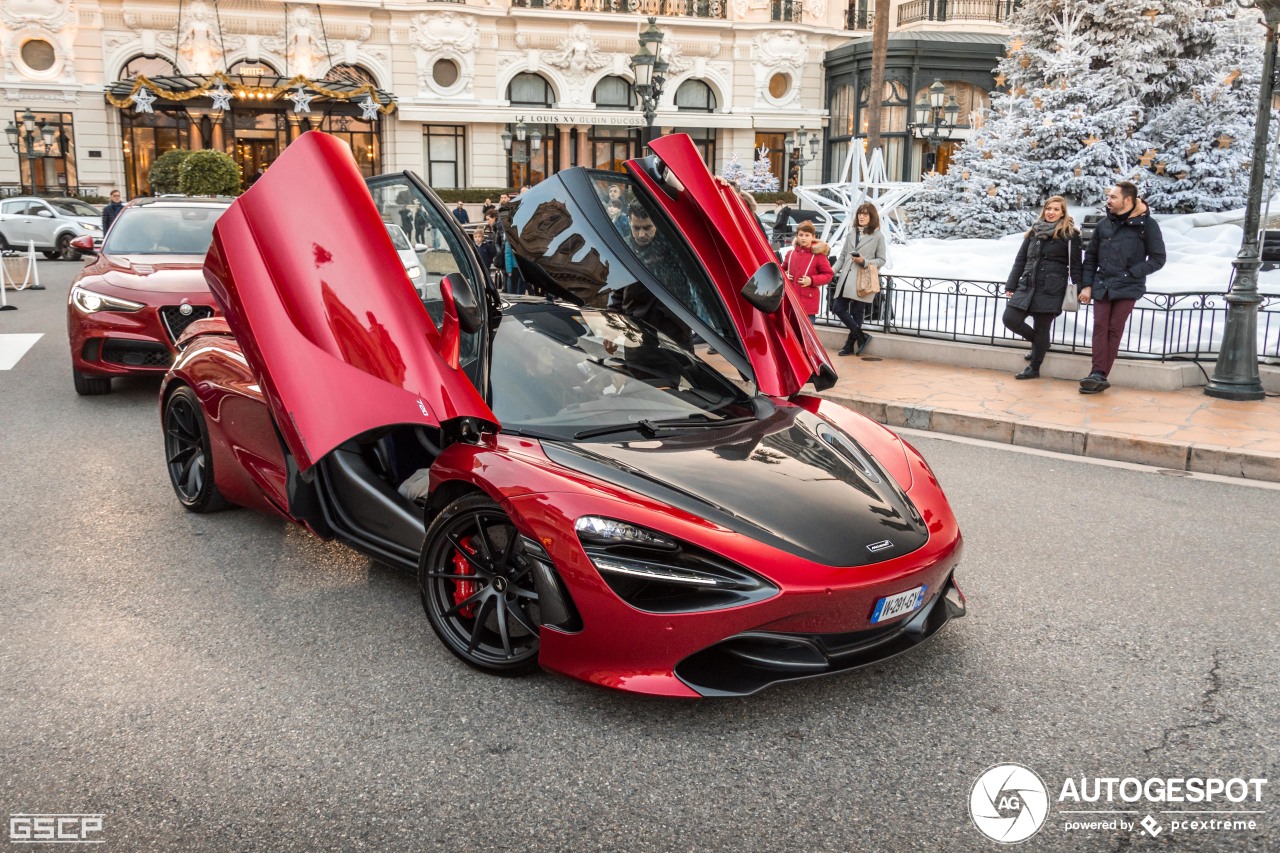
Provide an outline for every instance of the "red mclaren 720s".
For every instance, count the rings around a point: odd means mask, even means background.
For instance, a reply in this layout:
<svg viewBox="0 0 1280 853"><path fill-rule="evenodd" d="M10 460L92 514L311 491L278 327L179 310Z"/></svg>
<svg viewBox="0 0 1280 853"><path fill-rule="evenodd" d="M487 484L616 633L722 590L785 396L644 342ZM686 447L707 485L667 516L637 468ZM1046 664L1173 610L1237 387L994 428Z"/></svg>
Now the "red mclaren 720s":
<svg viewBox="0 0 1280 853"><path fill-rule="evenodd" d="M687 135L662 137L621 173L571 169L554 174L504 207L503 230L531 296L497 293L473 246L435 195L410 172L364 180L344 143L315 131L302 136L219 218L204 273L223 314L191 324L160 393L168 472L181 504L198 513L233 504L276 514L416 575L428 622L448 650L482 672L517 675L539 667L619 690L676 697L747 695L775 683L847 671L912 649L966 610L954 576L963 546L956 519L930 467L910 445L870 419L803 391L829 387L836 377L813 328L790 293L763 234L730 188L715 181ZM414 288L387 232L407 211L426 213L443 244L422 254L427 287ZM621 194L626 216L609 217L604 201Z"/></svg>

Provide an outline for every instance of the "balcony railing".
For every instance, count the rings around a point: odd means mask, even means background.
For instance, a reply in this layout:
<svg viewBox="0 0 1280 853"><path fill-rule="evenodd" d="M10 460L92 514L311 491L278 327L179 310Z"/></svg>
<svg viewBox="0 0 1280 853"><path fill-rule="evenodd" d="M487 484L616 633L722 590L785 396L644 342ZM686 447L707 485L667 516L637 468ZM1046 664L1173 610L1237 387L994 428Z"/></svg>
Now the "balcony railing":
<svg viewBox="0 0 1280 853"><path fill-rule="evenodd" d="M874 11L865 9L859 9L855 7L851 7L846 10L846 30L858 30L869 31L874 28Z"/></svg>
<svg viewBox="0 0 1280 853"><path fill-rule="evenodd" d="M1005 282L888 275L881 278L883 290L866 318L865 326L904 335L998 346L1023 346L1022 341L1004 327L1001 318L1008 301L1003 295ZM1120 356L1137 359L1206 361L1216 359L1225 331L1227 307L1223 293L1148 293L1137 302L1121 343ZM1086 305L1076 313L1065 313L1054 323L1050 343L1058 352L1089 353L1092 334L1092 305ZM1280 363L1280 296L1263 295L1256 326L1259 358L1268 363ZM819 319L830 324L838 323L825 305Z"/></svg>
<svg viewBox="0 0 1280 853"><path fill-rule="evenodd" d="M802 0L771 0L771 20L777 22L800 22L802 17Z"/></svg>
<svg viewBox="0 0 1280 853"><path fill-rule="evenodd" d="M902 26L923 21L976 21L1007 22L1018 5L1016 0L909 0L899 6L897 24Z"/></svg>
<svg viewBox="0 0 1280 853"><path fill-rule="evenodd" d="M513 0L512 5L517 8L544 9L578 12L612 13L630 15L707 18L722 19L726 17L726 0Z"/></svg>

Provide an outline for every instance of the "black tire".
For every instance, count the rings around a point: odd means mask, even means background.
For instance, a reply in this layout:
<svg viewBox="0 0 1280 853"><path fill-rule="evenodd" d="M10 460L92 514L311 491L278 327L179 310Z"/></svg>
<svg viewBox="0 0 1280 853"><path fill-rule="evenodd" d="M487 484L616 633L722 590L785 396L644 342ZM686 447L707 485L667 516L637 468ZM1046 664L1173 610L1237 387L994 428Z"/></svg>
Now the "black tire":
<svg viewBox="0 0 1280 853"><path fill-rule="evenodd" d="M61 252L57 251L41 251L47 260L58 260L61 256Z"/></svg>
<svg viewBox="0 0 1280 853"><path fill-rule="evenodd" d="M4 235L0 233L0 251L8 251L12 250L12 246Z"/></svg>
<svg viewBox="0 0 1280 853"><path fill-rule="evenodd" d="M230 506L216 486L208 432L199 399L191 388L184 386L171 393L166 401L164 411L164 422L166 464L172 486L181 504L192 513L207 513L222 510Z"/></svg>
<svg viewBox="0 0 1280 853"><path fill-rule="evenodd" d="M73 369L73 384L78 395L85 396L96 396L108 394L112 391L111 377L87 376Z"/></svg>
<svg viewBox="0 0 1280 853"><path fill-rule="evenodd" d="M491 674L517 677L536 670L539 646L540 611L532 573L532 562L524 555L518 532L501 508L484 494L471 494L458 498L437 515L428 529L419 565L419 585L423 605L432 628L447 648L468 665Z"/></svg>
<svg viewBox="0 0 1280 853"><path fill-rule="evenodd" d="M63 233L56 239L56 252L51 258L61 258L74 261L80 260L82 256L79 252L71 247L71 242L73 238L70 233Z"/></svg>

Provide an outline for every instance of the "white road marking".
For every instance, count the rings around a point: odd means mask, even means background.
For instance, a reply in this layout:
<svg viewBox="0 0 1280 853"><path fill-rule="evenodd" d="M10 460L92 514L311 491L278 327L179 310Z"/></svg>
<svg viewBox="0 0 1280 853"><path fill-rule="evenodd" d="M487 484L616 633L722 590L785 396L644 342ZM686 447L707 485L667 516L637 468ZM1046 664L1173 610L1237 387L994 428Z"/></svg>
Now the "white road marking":
<svg viewBox="0 0 1280 853"><path fill-rule="evenodd" d="M27 352L43 335L39 333L13 333L9 334L0 334L0 370L11 370Z"/></svg>
<svg viewBox="0 0 1280 853"><path fill-rule="evenodd" d="M1045 457L1066 461L1130 470L1152 474L1273 490L1280 490L1280 483L1177 470L1133 463L1068 454L1010 444L903 427L889 427L895 432L909 438L933 439Z"/></svg>

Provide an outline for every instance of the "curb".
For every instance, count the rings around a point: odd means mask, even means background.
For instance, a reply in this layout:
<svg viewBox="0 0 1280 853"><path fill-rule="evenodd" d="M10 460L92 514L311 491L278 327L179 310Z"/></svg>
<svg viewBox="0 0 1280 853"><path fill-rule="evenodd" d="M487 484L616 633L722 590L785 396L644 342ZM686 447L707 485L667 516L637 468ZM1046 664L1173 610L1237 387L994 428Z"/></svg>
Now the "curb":
<svg viewBox="0 0 1280 853"><path fill-rule="evenodd" d="M1038 423L1007 420L926 406L824 393L820 395L887 426L924 430L1066 454L1152 466L1165 469L1274 482L1280 482L1280 453L1148 439L1101 431L1091 431Z"/></svg>

